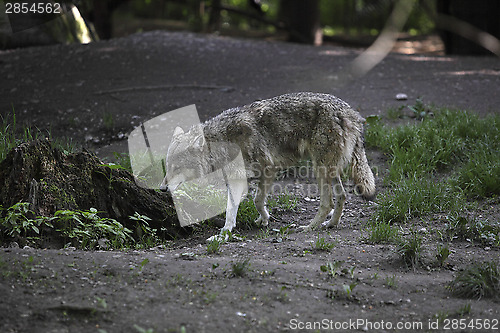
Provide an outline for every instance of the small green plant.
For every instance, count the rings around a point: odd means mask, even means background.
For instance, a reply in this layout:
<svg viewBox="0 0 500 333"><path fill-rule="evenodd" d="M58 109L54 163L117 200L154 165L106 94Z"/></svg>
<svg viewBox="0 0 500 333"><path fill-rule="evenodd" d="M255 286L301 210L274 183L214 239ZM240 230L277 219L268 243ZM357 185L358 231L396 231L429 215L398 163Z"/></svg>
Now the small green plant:
<svg viewBox="0 0 500 333"><path fill-rule="evenodd" d="M461 317L463 317L471 314L472 310L471 303L467 303L465 304L457 310L457 315Z"/></svg>
<svg viewBox="0 0 500 333"><path fill-rule="evenodd" d="M280 241L280 242L284 240L288 237L291 230L290 228L294 224L292 223L289 224L285 226L282 226L278 229L273 229L278 235L278 241Z"/></svg>
<svg viewBox="0 0 500 333"><path fill-rule="evenodd" d="M145 258L145 259L141 261L139 268L139 271L142 272L143 268L144 270L145 265L149 263L151 261L147 258Z"/></svg>
<svg viewBox="0 0 500 333"><path fill-rule="evenodd" d="M128 153L123 153L113 152L113 155L116 160L121 167L122 165L122 168L132 173L132 170L130 156Z"/></svg>
<svg viewBox="0 0 500 333"><path fill-rule="evenodd" d="M319 232L315 243L315 249L319 251L329 251L333 249L336 245L336 242L328 242L324 237L320 237Z"/></svg>
<svg viewBox="0 0 500 333"><path fill-rule="evenodd" d="M138 325L134 324L133 326L136 331L140 333L154 333L154 329L153 328L145 329L143 328Z"/></svg>
<svg viewBox="0 0 500 333"><path fill-rule="evenodd" d="M250 268L250 260L248 257L247 259L241 260L231 264L231 276L234 277L242 277L246 275Z"/></svg>
<svg viewBox="0 0 500 333"><path fill-rule="evenodd" d="M413 112L414 117L420 120L425 118L430 115L434 115L433 114L429 107L427 107L424 103L421 98L417 98L415 104L416 105L410 106L407 107Z"/></svg>
<svg viewBox="0 0 500 333"><path fill-rule="evenodd" d="M268 228L263 228L265 229L261 229L260 231L255 237L257 240L266 239L270 237L270 229Z"/></svg>
<svg viewBox="0 0 500 333"><path fill-rule="evenodd" d="M403 117L403 111L405 107L404 106L400 106L396 108L394 107L387 109L386 115L387 113L387 118L391 120L395 120L400 118Z"/></svg>
<svg viewBox="0 0 500 333"><path fill-rule="evenodd" d="M259 217L259 213L255 207L254 203L250 196L247 196L240 204L238 209L237 216L237 220L240 226L246 229L251 229L255 228L254 221Z"/></svg>
<svg viewBox="0 0 500 333"><path fill-rule="evenodd" d="M27 126L23 126L22 128L18 128L18 125L15 113L13 109L12 115L2 116L0 114L0 162L4 160L10 150L23 143L30 142L43 138L49 138L50 141L53 148L58 148L65 154L77 151L77 146L69 139L60 139L52 138L50 131L42 131L38 129L33 129Z"/></svg>
<svg viewBox="0 0 500 333"><path fill-rule="evenodd" d="M447 319L449 316L449 315L447 311L441 310L443 311L438 311L433 317L438 320L438 322L442 324L446 318Z"/></svg>
<svg viewBox="0 0 500 333"><path fill-rule="evenodd" d="M25 237L31 234L40 234L40 226L42 223L42 219L34 219L30 217L34 214L29 210L30 204L25 202L19 202L5 210L0 207L0 220L1 226L9 236L21 236ZM5 211L5 216L2 216L2 211ZM50 226L50 223L47 224Z"/></svg>
<svg viewBox="0 0 500 333"><path fill-rule="evenodd" d="M91 249L96 248L99 244L99 240L106 239L113 248L121 248L132 242L133 238L131 237L132 231L126 228L120 223L114 219L98 217L98 212L94 207L87 211L82 211L60 210L55 213L53 217L48 218L58 229L64 237L71 239L78 248L85 249Z"/></svg>
<svg viewBox="0 0 500 333"><path fill-rule="evenodd" d="M479 219L475 217L469 217L459 214L452 214L447 217L448 222L446 225L446 232L450 239L455 239L475 241L485 245L500 245L500 223L489 222L487 219Z"/></svg>
<svg viewBox="0 0 500 333"><path fill-rule="evenodd" d="M353 282L348 285L344 284L343 287L344 290L346 294L347 298L351 298L352 297L352 293L354 289L357 285L357 283L355 282Z"/></svg>
<svg viewBox="0 0 500 333"><path fill-rule="evenodd" d="M327 272L332 278L335 278L341 271L341 266L343 265L344 261L336 261L332 263L330 262L329 262L324 265L320 266L320 270L323 272Z"/></svg>
<svg viewBox="0 0 500 333"><path fill-rule="evenodd" d="M151 248L158 245L162 243L161 239L157 236L157 230L150 228L149 223L152 220L148 216L142 215L136 212L135 212L133 216L129 216L129 219L137 223L136 228L136 232L138 235L138 241L134 243L136 248L145 248L143 249Z"/></svg>
<svg viewBox="0 0 500 333"><path fill-rule="evenodd" d="M476 263L459 272L452 282L448 285L452 293L460 297L482 299L480 298L487 297L498 298L500 294L500 268L497 262L488 262Z"/></svg>
<svg viewBox="0 0 500 333"><path fill-rule="evenodd" d="M368 242L376 244L386 243L390 243L396 240L398 235L398 230L392 226L389 222L373 222L370 228L370 235L367 240Z"/></svg>
<svg viewBox="0 0 500 333"><path fill-rule="evenodd" d="M294 210L297 206L298 201L298 197L291 194L286 191L283 193L281 193L277 195L271 196L269 197L267 202L269 210L270 209L275 208L275 207L283 211L290 211Z"/></svg>
<svg viewBox="0 0 500 333"><path fill-rule="evenodd" d="M103 298L101 298L96 296L95 298L96 302L101 309L106 310L107 310L108 305L107 304L106 300Z"/></svg>
<svg viewBox="0 0 500 333"><path fill-rule="evenodd" d="M105 129L109 131L109 130L113 130L115 125L114 118L113 114L109 112L104 112L102 117L102 121Z"/></svg>
<svg viewBox="0 0 500 333"><path fill-rule="evenodd" d="M373 218L377 222L391 223L400 222L406 222L412 218L426 215L434 212L445 211L453 212L461 210L465 203L464 199L460 194L454 193L451 187L447 184L443 182L437 182L429 178L422 178L416 175L407 178L403 178L396 183L392 183L392 188L387 192L380 196L378 208ZM378 231L388 231L386 230L375 230Z"/></svg>
<svg viewBox="0 0 500 333"><path fill-rule="evenodd" d="M393 276L387 276L386 279L386 286L389 288L395 289L397 286L397 276L395 275L391 275Z"/></svg>
<svg viewBox="0 0 500 333"><path fill-rule="evenodd" d="M406 265L414 268L416 267L420 259L421 254L422 238L416 231L412 231L409 237L404 239L400 240L397 246L396 252L399 254Z"/></svg>
<svg viewBox="0 0 500 333"><path fill-rule="evenodd" d="M451 253L448 244L444 245L439 244L437 247L436 258L437 262L439 266L444 266L444 264L447 259Z"/></svg>
<svg viewBox="0 0 500 333"><path fill-rule="evenodd" d="M207 254L216 254L220 252L221 242L222 241L218 238L220 237L214 237L209 243L208 241L206 252L207 250Z"/></svg>

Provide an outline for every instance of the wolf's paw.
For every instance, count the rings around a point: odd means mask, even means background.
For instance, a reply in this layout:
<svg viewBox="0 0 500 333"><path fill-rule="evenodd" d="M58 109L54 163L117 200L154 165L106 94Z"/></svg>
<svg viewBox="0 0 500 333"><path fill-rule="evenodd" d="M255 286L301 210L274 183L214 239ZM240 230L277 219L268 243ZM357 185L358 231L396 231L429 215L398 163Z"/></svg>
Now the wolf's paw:
<svg viewBox="0 0 500 333"><path fill-rule="evenodd" d="M223 243L228 241L229 237L229 232L223 232L223 233L209 237L206 241L207 243L211 243L215 241L220 242L218 243Z"/></svg>
<svg viewBox="0 0 500 333"><path fill-rule="evenodd" d="M298 226L299 230L300 228L302 232L307 232L305 233L313 231L316 228L309 226L311 225L306 225L308 226Z"/></svg>
<svg viewBox="0 0 500 333"><path fill-rule="evenodd" d="M334 229L338 229L339 228L339 224L338 222L336 223L327 223L325 226L328 228Z"/></svg>
<svg viewBox="0 0 500 333"><path fill-rule="evenodd" d="M260 217L256 219L254 223L259 226L268 226L268 220L264 220L261 215Z"/></svg>

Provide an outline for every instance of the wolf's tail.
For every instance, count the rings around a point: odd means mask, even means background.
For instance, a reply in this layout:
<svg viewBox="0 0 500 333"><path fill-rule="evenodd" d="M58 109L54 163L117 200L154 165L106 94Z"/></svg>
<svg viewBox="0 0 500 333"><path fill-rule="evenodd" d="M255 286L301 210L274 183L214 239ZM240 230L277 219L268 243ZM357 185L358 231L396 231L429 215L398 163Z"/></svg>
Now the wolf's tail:
<svg viewBox="0 0 500 333"><path fill-rule="evenodd" d="M352 177L356 185L355 189L356 193L362 195L365 199L370 200L374 200L376 192L374 175L373 174L366 157L363 140L362 137L359 137L354 148L352 159Z"/></svg>

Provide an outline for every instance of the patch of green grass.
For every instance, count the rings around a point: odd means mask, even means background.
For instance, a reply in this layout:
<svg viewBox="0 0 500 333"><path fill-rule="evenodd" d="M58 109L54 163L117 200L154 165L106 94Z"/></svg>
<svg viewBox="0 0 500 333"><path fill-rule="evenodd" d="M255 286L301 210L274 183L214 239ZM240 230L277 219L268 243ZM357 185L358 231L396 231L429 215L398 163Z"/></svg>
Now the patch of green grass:
<svg viewBox="0 0 500 333"><path fill-rule="evenodd" d="M0 162L4 160L10 150L23 143L29 142L43 138L49 138L53 148L59 148L62 152L66 154L74 152L77 150L77 146L69 139L65 139L53 138L50 131L45 132L35 128L36 129L26 126L18 127L15 112L4 117L0 116Z"/></svg>
<svg viewBox="0 0 500 333"><path fill-rule="evenodd" d="M393 128L382 124L380 117L369 117L365 138L367 146L377 147L389 154L390 160L389 174L385 182L398 183L403 177L424 178L437 172L456 170L456 165L464 164L463 168L459 168L456 179L456 185L463 189L466 195L486 196L499 193L498 183L500 164L500 115L494 115L482 118L471 112L436 108L429 112L433 113L435 117L426 117L420 122ZM415 109L422 110L422 105L415 105ZM481 166L476 171L476 166Z"/></svg>
<svg viewBox="0 0 500 333"><path fill-rule="evenodd" d="M242 260L232 263L231 264L231 274L229 274L233 277L241 277L245 276L248 272L250 268L250 259L248 258L243 260Z"/></svg>
<svg viewBox="0 0 500 333"><path fill-rule="evenodd" d="M423 177L415 176L407 178L402 178L400 181L392 183L392 187L385 193L380 196L378 201L379 205L374 216L375 221L388 223L399 222L407 222L410 218L419 217L427 214L446 211L451 212L461 210L465 205L465 200L446 183Z"/></svg>
<svg viewBox="0 0 500 333"><path fill-rule="evenodd" d="M408 267L415 268L418 264L420 260L421 255L422 243L423 239L416 231L412 231L409 237L401 239L397 245L396 251L401 257L403 261Z"/></svg>
<svg viewBox="0 0 500 333"><path fill-rule="evenodd" d="M207 254L218 254L220 251L221 243L222 243L220 239L218 237L214 237L207 245L207 250L206 248Z"/></svg>
<svg viewBox="0 0 500 333"><path fill-rule="evenodd" d="M471 303L466 303L457 310L457 315L461 317L464 317L471 314L472 310L472 308Z"/></svg>
<svg viewBox="0 0 500 333"><path fill-rule="evenodd" d="M438 243L436 254L435 256L438 264L440 266L444 266L445 261L446 261L451 253L448 244L443 245L439 244Z"/></svg>
<svg viewBox="0 0 500 333"><path fill-rule="evenodd" d="M476 263L459 272L453 281L449 285L451 292L455 295L460 297L480 299L484 297L486 298L490 297L498 299L500 294L500 268L498 263L492 261L488 262Z"/></svg>
<svg viewBox="0 0 500 333"><path fill-rule="evenodd" d="M336 261L332 263L330 262L329 262L324 265L322 265L320 266L320 270L323 272L327 272L331 277L335 278L341 271L341 267L344 263L344 261Z"/></svg>
<svg viewBox="0 0 500 333"><path fill-rule="evenodd" d="M320 251L329 251L333 249L336 245L336 242L331 242L327 241L324 237L320 237L319 233L318 235L315 244L314 249Z"/></svg>
<svg viewBox="0 0 500 333"><path fill-rule="evenodd" d="M466 162L457 170L455 175L451 180L452 184L456 185L465 192L468 196L481 198L486 197L490 197L494 195L500 195L500 150L485 144L477 144L472 151L467 152Z"/></svg>
<svg viewBox="0 0 500 333"><path fill-rule="evenodd" d="M385 243L391 243L397 239L398 234L398 230L389 223L385 222L373 222L370 228L370 235L366 240L370 243L378 244Z"/></svg>
<svg viewBox="0 0 500 333"><path fill-rule="evenodd" d="M286 211L290 211L294 210L297 206L298 201L298 197L295 196L285 191L284 193L281 193L277 195L270 196L267 201L267 204L269 209L278 208L279 210Z"/></svg>
<svg viewBox="0 0 500 333"><path fill-rule="evenodd" d="M396 275L391 275L393 276L387 276L386 279L386 286L393 289L397 288L397 279Z"/></svg>
<svg viewBox="0 0 500 333"><path fill-rule="evenodd" d="M260 216L258 212L253 201L249 195L245 199L240 202L238 209L237 216L237 220L240 227L247 229L251 229L255 227L254 221Z"/></svg>
<svg viewBox="0 0 500 333"><path fill-rule="evenodd" d="M238 209L237 216L238 225L246 229L251 229L255 228L255 221L259 216L259 214L251 197L252 196L247 196L240 204ZM286 192L277 195L273 195L269 196L267 202L267 206L269 210L276 208L281 211L290 211L295 209L297 205L299 198Z"/></svg>
<svg viewBox="0 0 500 333"><path fill-rule="evenodd" d="M446 232L451 240L456 239L474 241L486 245L500 246L500 222L490 222L485 219L479 219L475 217L468 217L462 214L452 214L447 216L448 223L446 223Z"/></svg>

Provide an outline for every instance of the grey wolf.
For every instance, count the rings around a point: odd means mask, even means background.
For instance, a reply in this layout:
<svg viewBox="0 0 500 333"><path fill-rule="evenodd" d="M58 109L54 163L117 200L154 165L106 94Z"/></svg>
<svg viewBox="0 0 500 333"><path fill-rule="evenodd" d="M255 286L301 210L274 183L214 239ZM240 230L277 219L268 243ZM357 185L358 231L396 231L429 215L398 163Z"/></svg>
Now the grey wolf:
<svg viewBox="0 0 500 333"><path fill-rule="evenodd" d="M205 175L227 161L227 149L212 151L210 145L217 142L228 142L240 148L248 177L256 178L258 183L254 198L255 206L261 216L255 222L263 226L268 225L270 216L266 206L266 198L278 171L294 166L301 160L310 159L320 195L320 204L316 215L305 229L306 231L316 229L333 212L327 226L333 227L338 225L346 198L346 193L341 181L342 171L350 165L357 192L367 199L372 199L375 194L375 180L365 154L363 138L363 127L364 119L345 102L333 95L307 92L284 94L283 95L227 110L202 124L196 125L186 132L180 128L176 129L167 153L166 164L166 176L161 188L174 190L184 181ZM225 224L222 230L231 230L235 227L238 204L234 199L241 191L233 186L229 191Z"/></svg>

